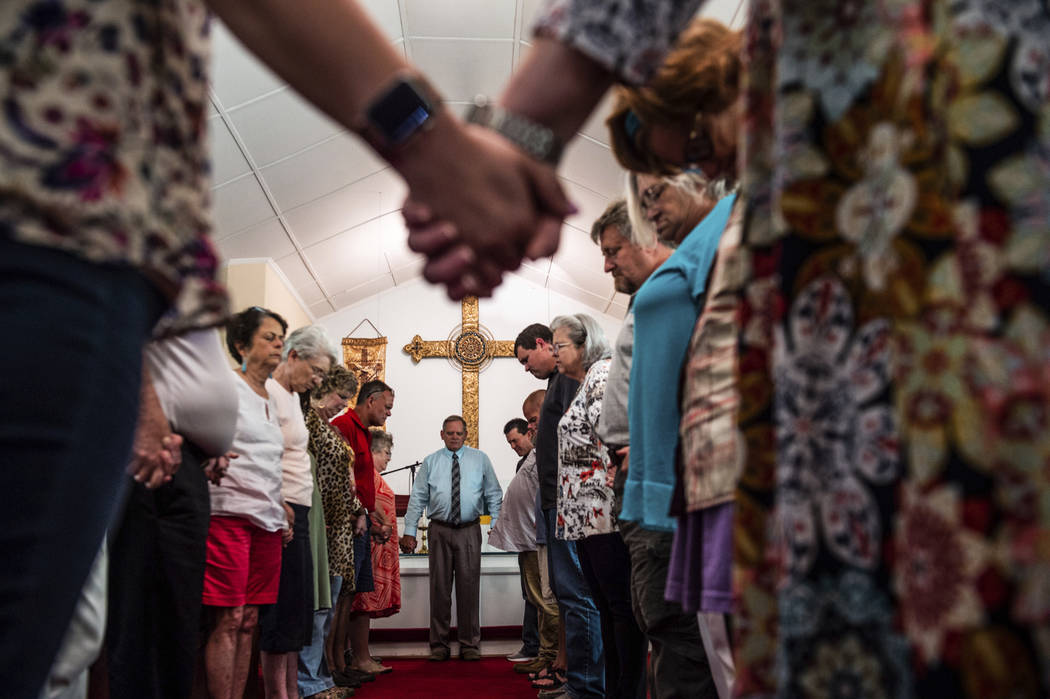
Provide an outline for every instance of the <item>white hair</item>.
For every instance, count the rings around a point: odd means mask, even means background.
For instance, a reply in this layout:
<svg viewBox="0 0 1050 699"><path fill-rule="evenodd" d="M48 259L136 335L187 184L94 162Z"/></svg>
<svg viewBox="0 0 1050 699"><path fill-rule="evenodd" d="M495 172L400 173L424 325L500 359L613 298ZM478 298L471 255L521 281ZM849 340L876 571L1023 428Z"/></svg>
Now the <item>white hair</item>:
<svg viewBox="0 0 1050 699"><path fill-rule="evenodd" d="M284 343L282 354L282 360L286 360L293 349L301 359L309 359L321 356L327 356L333 365L338 363L338 358L325 330L319 325L309 325L297 329L288 336Z"/></svg>
<svg viewBox="0 0 1050 699"><path fill-rule="evenodd" d="M643 247L652 247L657 241L672 247L676 245L673 241L658 241L657 232L646 216L641 204L641 194L638 190L637 173L629 171L626 176L625 195L629 220L634 230L637 244ZM700 172L688 171L661 179L668 185L688 197L695 198L705 197L716 203L732 191L725 179L710 180Z"/></svg>
<svg viewBox="0 0 1050 699"><path fill-rule="evenodd" d="M552 332L563 327L568 329L569 340L582 350L582 363L585 370L599 360L611 357L612 353L611 347L601 327L593 317L587 314L580 313L571 315L561 315L554 318L549 326Z"/></svg>

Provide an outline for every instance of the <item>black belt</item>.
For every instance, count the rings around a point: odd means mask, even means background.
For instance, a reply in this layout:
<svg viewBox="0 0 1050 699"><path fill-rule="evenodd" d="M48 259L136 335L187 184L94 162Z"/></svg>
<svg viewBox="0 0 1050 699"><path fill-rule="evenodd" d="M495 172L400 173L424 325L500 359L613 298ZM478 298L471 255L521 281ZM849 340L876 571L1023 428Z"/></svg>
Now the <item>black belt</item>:
<svg viewBox="0 0 1050 699"><path fill-rule="evenodd" d="M430 519L429 523L438 525L455 529L460 529L479 524L480 519L476 519L469 521L456 524L436 519Z"/></svg>

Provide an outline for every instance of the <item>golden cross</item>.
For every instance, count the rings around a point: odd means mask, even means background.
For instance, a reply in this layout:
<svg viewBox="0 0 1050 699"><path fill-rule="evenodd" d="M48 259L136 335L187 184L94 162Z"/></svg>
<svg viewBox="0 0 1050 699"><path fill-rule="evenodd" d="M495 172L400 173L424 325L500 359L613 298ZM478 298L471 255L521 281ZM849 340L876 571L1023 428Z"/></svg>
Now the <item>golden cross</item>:
<svg viewBox="0 0 1050 699"><path fill-rule="evenodd" d="M478 299L472 295L462 299L461 310L462 321L459 329L454 329L448 340L439 341L424 341L418 334L402 348L417 364L422 358L437 357L449 359L459 366L462 374L462 414L467 423L467 444L476 448L478 444L479 372L493 358L514 357L513 341L499 341L488 338L479 323Z"/></svg>

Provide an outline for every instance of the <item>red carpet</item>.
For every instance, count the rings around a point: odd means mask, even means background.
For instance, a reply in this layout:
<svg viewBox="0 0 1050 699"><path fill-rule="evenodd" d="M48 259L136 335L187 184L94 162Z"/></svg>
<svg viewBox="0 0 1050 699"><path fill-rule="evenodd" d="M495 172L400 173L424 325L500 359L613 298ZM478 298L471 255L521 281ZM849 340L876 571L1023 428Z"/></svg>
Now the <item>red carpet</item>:
<svg viewBox="0 0 1050 699"><path fill-rule="evenodd" d="M486 658L477 662L467 662L454 659L437 663L422 659L402 660L385 657L384 664L394 668L393 672L380 676L373 682L367 683L356 691L354 699L411 699L419 696L428 699L469 699L495 697L514 699L535 699L538 690L533 689L526 675L515 673L511 662L500 658Z"/></svg>

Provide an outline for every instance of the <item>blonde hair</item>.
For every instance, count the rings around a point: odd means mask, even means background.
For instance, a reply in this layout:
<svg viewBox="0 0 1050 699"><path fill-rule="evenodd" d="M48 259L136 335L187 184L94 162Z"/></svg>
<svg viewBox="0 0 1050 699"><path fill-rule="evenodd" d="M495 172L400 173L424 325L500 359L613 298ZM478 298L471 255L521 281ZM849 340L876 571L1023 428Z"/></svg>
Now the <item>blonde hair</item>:
<svg viewBox="0 0 1050 699"><path fill-rule="evenodd" d="M613 153L622 166L631 171L662 174L674 172L676 168L653 155L644 146L648 130L654 125L672 126L692 123L697 113L719 114L735 102L740 91L741 61L740 54L742 42L741 34L714 20L696 18L682 34L650 82L640 87L620 87L616 89L614 106L606 123L609 128Z"/></svg>

